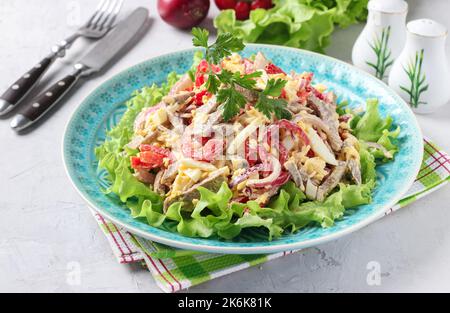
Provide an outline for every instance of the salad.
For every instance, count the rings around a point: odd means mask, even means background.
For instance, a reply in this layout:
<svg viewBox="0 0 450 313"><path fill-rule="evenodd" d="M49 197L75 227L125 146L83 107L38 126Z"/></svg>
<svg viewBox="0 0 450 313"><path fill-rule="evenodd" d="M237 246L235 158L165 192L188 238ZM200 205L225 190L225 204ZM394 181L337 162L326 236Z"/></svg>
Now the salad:
<svg viewBox="0 0 450 313"><path fill-rule="evenodd" d="M95 150L100 170L106 170L111 182L110 187L104 192L117 195L135 217L155 227L165 226L185 236L206 238L213 237L231 240L249 229L263 228L269 240L308 226L330 227L351 208L370 203L376 183L376 164L392 160L398 150L397 139L401 129L394 129L392 117L381 118L376 98L367 100L366 111L350 110L345 102L337 103L337 96L325 86L315 82L313 73L288 73L260 53L246 59L238 54L244 47L243 41L228 33L220 34L215 43L209 44L209 34L205 29L193 28L194 46L201 47L195 54L193 67L189 72L181 75L172 72L164 85L145 87L134 94L122 119L116 127L109 132L107 140Z"/></svg>

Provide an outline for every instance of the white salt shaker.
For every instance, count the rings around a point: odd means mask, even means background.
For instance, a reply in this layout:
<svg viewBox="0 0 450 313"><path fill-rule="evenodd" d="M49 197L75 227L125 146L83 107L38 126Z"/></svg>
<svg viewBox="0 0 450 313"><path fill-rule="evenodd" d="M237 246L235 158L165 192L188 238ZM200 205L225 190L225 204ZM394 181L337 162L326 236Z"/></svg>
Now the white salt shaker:
<svg viewBox="0 0 450 313"><path fill-rule="evenodd" d="M447 57L445 51L445 43L447 36L447 30L445 26L432 20L426 19L420 19L409 22L407 26L408 33L405 47L393 66L389 78L389 84L405 101L409 103L414 112L419 113L432 113L445 104L450 100L450 76Z"/></svg>
<svg viewBox="0 0 450 313"><path fill-rule="evenodd" d="M353 48L352 55L353 64L382 80L387 79L390 70L394 61L400 54L404 46L406 39L406 18L408 11L408 3L402 0L370 0L368 6L369 13L366 26L356 41Z"/></svg>

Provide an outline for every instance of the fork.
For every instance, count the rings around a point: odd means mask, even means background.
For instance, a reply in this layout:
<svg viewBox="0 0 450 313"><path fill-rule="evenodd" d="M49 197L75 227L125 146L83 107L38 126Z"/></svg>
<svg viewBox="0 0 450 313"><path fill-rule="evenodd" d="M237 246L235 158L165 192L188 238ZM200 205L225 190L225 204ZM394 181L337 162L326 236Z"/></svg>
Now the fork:
<svg viewBox="0 0 450 313"><path fill-rule="evenodd" d="M57 59L65 56L66 52L77 39L81 37L93 39L99 39L106 35L114 26L115 21L122 7L124 0L101 0L95 12L84 25L80 28L72 35L58 44L52 47L51 54L46 57L34 67L20 78L12 85L5 92L0 98L0 116L5 115L15 108L36 85L41 78L54 62Z"/></svg>

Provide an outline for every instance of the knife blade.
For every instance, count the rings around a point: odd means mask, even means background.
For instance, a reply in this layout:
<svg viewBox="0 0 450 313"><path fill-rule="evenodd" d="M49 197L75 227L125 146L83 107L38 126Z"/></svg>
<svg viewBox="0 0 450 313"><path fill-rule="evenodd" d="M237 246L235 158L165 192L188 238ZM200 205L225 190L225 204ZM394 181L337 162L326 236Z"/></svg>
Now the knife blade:
<svg viewBox="0 0 450 313"><path fill-rule="evenodd" d="M81 64L90 69L89 74L94 73L99 71L117 56L121 51L141 28L147 19L149 14L148 10L144 8L138 8L125 20L121 23L102 40L99 41L94 48L77 63Z"/></svg>
<svg viewBox="0 0 450 313"><path fill-rule="evenodd" d="M128 45L136 35L140 31L147 20L150 12L144 8L138 8L125 19L116 26L107 36L102 39L83 57L74 66L74 72L60 80L46 91L38 96L32 101L23 107L11 122L11 128L17 131L21 131L27 128L36 122L54 107L64 96L79 80L82 77L86 77L102 70L127 48Z"/></svg>

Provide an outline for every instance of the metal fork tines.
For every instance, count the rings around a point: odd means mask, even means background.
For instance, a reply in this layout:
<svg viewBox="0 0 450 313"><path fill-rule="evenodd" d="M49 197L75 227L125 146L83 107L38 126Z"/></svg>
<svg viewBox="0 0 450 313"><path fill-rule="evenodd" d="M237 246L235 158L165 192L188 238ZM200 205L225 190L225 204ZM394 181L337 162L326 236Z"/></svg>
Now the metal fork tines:
<svg viewBox="0 0 450 313"><path fill-rule="evenodd" d="M82 27L81 27L71 36L59 44L52 47L52 53L45 58L19 79L0 97L0 116L7 114L14 109L17 105L33 88L58 57L64 57L68 48L79 38L82 37L93 39L99 39L106 35L113 27L119 13L125 0L101 0L95 12Z"/></svg>
<svg viewBox="0 0 450 313"><path fill-rule="evenodd" d="M85 25L82 26L77 32L82 36L90 38L96 38L103 35L111 29L120 11L124 1L122 0L102 0L99 4L95 12Z"/></svg>

